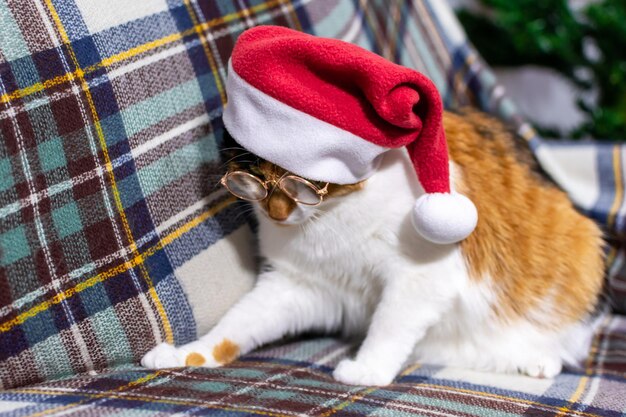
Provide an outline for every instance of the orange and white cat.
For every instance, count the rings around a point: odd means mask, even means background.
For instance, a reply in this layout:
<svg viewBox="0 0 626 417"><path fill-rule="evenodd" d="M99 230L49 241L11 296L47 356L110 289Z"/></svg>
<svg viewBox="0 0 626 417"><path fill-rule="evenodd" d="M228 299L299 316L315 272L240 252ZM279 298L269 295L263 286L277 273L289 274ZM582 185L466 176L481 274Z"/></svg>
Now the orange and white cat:
<svg viewBox="0 0 626 417"><path fill-rule="evenodd" d="M260 252L267 262L254 289L238 302L209 334L192 343L178 347L162 343L144 357L141 364L152 369L187 365L213 367L223 365L259 346L283 337L312 331L365 337L355 358L343 360L332 374L339 382L360 385L389 385L402 368L413 361L550 378L558 374L564 364L576 365L585 356L593 330L593 319L603 282L602 233L593 222L577 212L564 194L539 174L527 149L497 121L472 110L459 114L448 113L444 116L454 188L470 198L476 206L480 217L476 231L459 244L441 245L428 242L416 234L408 216L417 198L423 193L405 150L388 151L377 173L366 181L349 186L330 185L323 203L315 208L297 204L277 188L255 207L259 220ZM253 173L269 179L282 176L286 171L267 162L259 162Z"/></svg>

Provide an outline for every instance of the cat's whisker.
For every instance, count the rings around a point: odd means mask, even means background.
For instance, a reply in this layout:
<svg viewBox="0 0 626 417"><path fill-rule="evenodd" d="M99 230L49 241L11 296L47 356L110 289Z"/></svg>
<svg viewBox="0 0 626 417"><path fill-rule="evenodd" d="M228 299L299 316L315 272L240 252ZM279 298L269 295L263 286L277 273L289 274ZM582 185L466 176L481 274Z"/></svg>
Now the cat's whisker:
<svg viewBox="0 0 626 417"><path fill-rule="evenodd" d="M240 157L249 155L253 155L252 153L242 148L243 149L231 148L227 148L225 149L220 149L219 152L223 154L226 153L238 152L234 156L236 157Z"/></svg>
<svg viewBox="0 0 626 417"><path fill-rule="evenodd" d="M233 150L237 150L242 151L249 154L250 152L244 148L239 146L240 147L235 146L233 147L221 148L220 150L221 152Z"/></svg>
<svg viewBox="0 0 626 417"><path fill-rule="evenodd" d="M237 155L237 156L231 158L226 161L219 166L219 170L223 170L234 160L241 157L241 155ZM243 159L238 161L238 162L243 163L253 164L259 160L257 159Z"/></svg>
<svg viewBox="0 0 626 417"><path fill-rule="evenodd" d="M212 192L221 185L221 179L223 176L223 174L212 174L208 176L209 181L208 182L212 184L210 187L210 192Z"/></svg>
<svg viewBox="0 0 626 417"><path fill-rule="evenodd" d="M252 214L251 210L247 212L243 212L238 214L233 220L233 221L236 225L241 219L248 218L250 214Z"/></svg>
<svg viewBox="0 0 626 417"><path fill-rule="evenodd" d="M233 160L238 159L237 163L238 162L243 163L253 163L257 161L256 159L239 159L241 157L237 156L229 159L220 165L222 166L222 167L232 162Z"/></svg>
<svg viewBox="0 0 626 417"><path fill-rule="evenodd" d="M305 235L310 233L311 227L308 221L300 224L301 229Z"/></svg>
<svg viewBox="0 0 626 417"><path fill-rule="evenodd" d="M311 207L311 213L308 222L319 220L323 213L323 211L317 208L313 207L312 209Z"/></svg>
<svg viewBox="0 0 626 417"><path fill-rule="evenodd" d="M243 204L239 206L243 208L238 212L233 221L236 223L241 217L248 216L254 213L254 207L250 204Z"/></svg>

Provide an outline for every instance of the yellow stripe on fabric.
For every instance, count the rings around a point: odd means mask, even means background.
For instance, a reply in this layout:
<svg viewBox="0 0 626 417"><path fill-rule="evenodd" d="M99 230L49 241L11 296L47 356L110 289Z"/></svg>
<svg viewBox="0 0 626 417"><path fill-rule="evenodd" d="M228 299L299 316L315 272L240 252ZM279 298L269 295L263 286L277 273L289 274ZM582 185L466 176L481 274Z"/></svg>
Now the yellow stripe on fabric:
<svg viewBox="0 0 626 417"><path fill-rule="evenodd" d="M191 19L194 27L198 36L211 70L217 88L220 95L221 104L226 104L226 95L220 77L217 66L212 53L209 48L208 40L204 34L204 29L202 29L195 11L189 0L184 0L184 4L187 10L187 13Z"/></svg>
<svg viewBox="0 0 626 417"><path fill-rule="evenodd" d="M371 387L369 388L363 389L359 391L353 395L347 400L335 407L325 413L321 414L320 417L329 417L349 406L353 404L357 401L362 399L366 396L380 388L378 387Z"/></svg>
<svg viewBox="0 0 626 417"><path fill-rule="evenodd" d="M592 373L592 366L594 355L598 353L598 349L600 344L600 332L598 332L593 339L585 365L586 376L582 377L576 389L568 401L569 404L573 404L579 401L585 391L588 384L591 378L589 377ZM567 405L559 408L559 413L557 413L555 417L560 417L567 413L571 412L570 407ZM601 327L605 327L607 324L607 318L605 318ZM573 412L579 414L578 410Z"/></svg>
<svg viewBox="0 0 626 417"><path fill-rule="evenodd" d="M165 371L156 371L156 372L142 377L120 387L113 391L104 392L96 396L96 398L108 398L111 393L121 392L122 391L142 384L155 378ZM95 397L90 397L79 401L72 403L30 414L29 417L39 417L67 410L86 403ZM25 393L44 395L51 396L49 391L35 389L31 390L25 389ZM76 395L76 392L71 393Z"/></svg>
<svg viewBox="0 0 626 417"><path fill-rule="evenodd" d="M607 221L608 228L612 228L614 225L616 216L618 211L622 204L623 196L623 182L622 175L621 152L621 148L619 145L615 145L613 149L613 166L615 182L615 196L614 201L611 207Z"/></svg>
<svg viewBox="0 0 626 417"><path fill-rule="evenodd" d="M571 405L572 404L576 403L580 398L584 392L586 388L589 381L589 377L585 376L581 378L581 379L576 390L574 392L568 401ZM571 411L568 406L559 407L559 411L556 415L556 417L560 417Z"/></svg>
<svg viewBox="0 0 626 417"><path fill-rule="evenodd" d="M160 47L177 41L195 32L195 28L192 28L185 31L173 34L138 46L104 59L100 62L89 67L85 70L88 73L96 70L102 67L107 67L114 64L136 56L140 54Z"/></svg>
<svg viewBox="0 0 626 417"><path fill-rule="evenodd" d="M486 392L482 392L442 385L432 384L420 384L417 388L426 388L430 387L435 389L451 391L475 396L515 402L531 406L542 407L548 409L557 411L561 408L555 406L525 399L502 395ZM598 415L586 412L576 411L574 414L586 417L598 417Z"/></svg>
<svg viewBox="0 0 626 417"><path fill-rule="evenodd" d="M6 93L0 97L0 103L5 103L10 102L16 99L22 98L38 92L78 78L79 74L86 75L96 71L97 70L136 56L140 54L177 41L195 32L195 27L182 32L173 34L160 39L155 40L104 59L100 62L92 65L82 70L79 69L73 72L67 73L16 91L10 94Z"/></svg>
<svg viewBox="0 0 626 417"><path fill-rule="evenodd" d="M128 261L77 284L77 285L57 295L51 299L43 302L10 320L0 324L0 333L7 332L12 328L22 323L29 318L33 317L66 299L91 287L110 278L114 277L144 263L149 258L184 234L188 232L209 218L213 216L236 201L236 198L232 197L225 200L186 223L160 240L157 244L147 250L142 254L140 253Z"/></svg>
<svg viewBox="0 0 626 417"><path fill-rule="evenodd" d="M16 99L22 98L46 89L48 89L65 82L73 80L76 76L75 73L68 73L61 76L57 76L51 79L47 80L43 82L39 82L31 86L26 87L20 90L17 90L12 93L6 93L0 96L0 103L8 103Z"/></svg>
<svg viewBox="0 0 626 417"><path fill-rule="evenodd" d="M228 23L234 20L241 19L239 18L244 17L251 12L258 13L266 10L275 6L280 5L280 0L272 0L244 9L243 9L221 17L215 18L201 25L201 29L205 30L210 27L215 26L219 24Z"/></svg>
<svg viewBox="0 0 626 417"><path fill-rule="evenodd" d="M138 250L133 234L127 219L115 177L104 134L93 98L90 91L88 84L85 79L78 60L73 50L70 39L66 32L62 22L51 0L46 0L46 4L58 29L63 42L66 43L69 55L75 66L77 68L76 73L90 110L105 162L106 170L111 180L111 189L124 231L129 242L131 253L135 254ZM139 264L140 272L148 287L148 292L154 304L162 323L166 341L173 344L174 340L173 332L166 312L156 291L152 280L146 267L143 262Z"/></svg>
<svg viewBox="0 0 626 417"><path fill-rule="evenodd" d="M207 30L215 26L233 21L244 17L251 12L256 13L261 12L281 4L279 0L273 0L244 9L203 23L181 32L172 34L164 37L138 46L104 59L100 62L92 65L84 69L65 74L15 91L11 93L6 93L0 96L0 103L7 103L53 87L78 78L79 74L83 76L96 71L101 68L110 66L149 51L175 42L195 33L199 30Z"/></svg>

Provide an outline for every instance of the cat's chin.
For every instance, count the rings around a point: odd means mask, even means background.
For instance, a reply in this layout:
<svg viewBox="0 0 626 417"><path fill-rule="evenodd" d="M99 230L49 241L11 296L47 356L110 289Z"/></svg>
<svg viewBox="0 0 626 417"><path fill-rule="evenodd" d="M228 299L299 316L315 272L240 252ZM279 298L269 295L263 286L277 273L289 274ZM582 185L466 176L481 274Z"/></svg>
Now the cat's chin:
<svg viewBox="0 0 626 417"><path fill-rule="evenodd" d="M273 224L280 227L289 227L301 225L309 221L309 218L297 219L291 219L289 218L285 220L277 220L273 219L268 216L265 217Z"/></svg>
<svg viewBox="0 0 626 417"><path fill-rule="evenodd" d="M268 221L272 224L281 227L285 227L296 226L304 224L312 220L315 216L298 213L292 213L287 219L283 220L279 220L271 218L266 212L262 212L262 216Z"/></svg>
<svg viewBox="0 0 626 417"><path fill-rule="evenodd" d="M287 220L282 221L273 219L269 218L271 219L269 219L272 224L279 227L288 227L295 226L302 223L298 223L290 222Z"/></svg>
<svg viewBox="0 0 626 417"><path fill-rule="evenodd" d="M302 206L299 205L293 209L285 220L279 220L272 218L267 211L259 205L257 203L254 207L257 218L265 221L271 224L283 227L304 225L309 222L313 221L321 215L323 211L327 211L330 206L323 204L327 208L320 210L319 206L314 207Z"/></svg>

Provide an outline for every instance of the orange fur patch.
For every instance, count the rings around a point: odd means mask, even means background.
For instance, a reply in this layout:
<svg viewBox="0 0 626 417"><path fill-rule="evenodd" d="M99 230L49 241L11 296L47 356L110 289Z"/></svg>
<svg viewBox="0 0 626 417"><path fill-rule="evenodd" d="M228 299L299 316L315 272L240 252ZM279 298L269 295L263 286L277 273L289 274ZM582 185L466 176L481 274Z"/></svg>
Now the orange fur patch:
<svg viewBox="0 0 626 417"><path fill-rule="evenodd" d="M206 360L203 355L200 354L195 352L191 352L193 353L188 354L185 361L185 365L188 366L202 366L206 361Z"/></svg>
<svg viewBox="0 0 626 417"><path fill-rule="evenodd" d="M222 365L227 364L235 360L238 356L240 351L239 346L228 339L224 339L222 342L215 346L212 353L215 360Z"/></svg>
<svg viewBox="0 0 626 417"><path fill-rule="evenodd" d="M460 171L461 179L455 185L458 191L468 196L476 205L479 215L478 228L460 244L472 277L475 281L490 277L492 287L499 297L495 311L502 319L511 320L524 317L551 328L580 320L594 309L603 283L603 243L601 230L594 222L576 211L566 194L533 170L535 164L525 143L516 143L516 138L498 121L476 111L464 110L462 115L447 113L444 120L451 158Z"/></svg>
<svg viewBox="0 0 626 417"><path fill-rule="evenodd" d="M290 198L284 193L278 189L275 189L266 200L265 205L264 205L270 218L278 221L282 221L287 219L293 210L297 207L297 203Z"/></svg>

